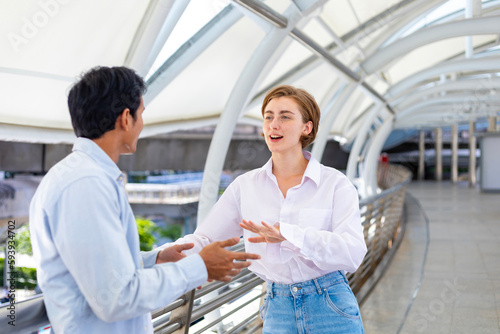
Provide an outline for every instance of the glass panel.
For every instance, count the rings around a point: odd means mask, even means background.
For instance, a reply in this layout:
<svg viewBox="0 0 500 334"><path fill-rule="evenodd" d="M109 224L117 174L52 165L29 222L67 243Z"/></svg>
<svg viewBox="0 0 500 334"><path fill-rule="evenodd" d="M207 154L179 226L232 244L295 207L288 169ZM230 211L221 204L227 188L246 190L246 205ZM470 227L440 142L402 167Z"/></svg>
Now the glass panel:
<svg viewBox="0 0 500 334"><path fill-rule="evenodd" d="M229 0L191 0L189 4L180 18L177 23L171 34L164 45L146 78L152 75L173 53L219 13L221 12L223 8L229 4Z"/></svg>
<svg viewBox="0 0 500 334"><path fill-rule="evenodd" d="M454 57L463 53L465 48L465 37L458 37L456 38L448 39L430 44L416 49L405 56L391 67L386 73L390 82L394 84L408 76L438 63ZM476 46L495 40L495 36L475 36L472 43Z"/></svg>
<svg viewBox="0 0 500 334"><path fill-rule="evenodd" d="M401 37L406 36L428 25L431 25L437 23L435 22L447 16L457 12L464 9L465 4L465 0L450 0L440 6L435 10L431 12L406 31Z"/></svg>
<svg viewBox="0 0 500 334"><path fill-rule="evenodd" d="M284 43L288 42L290 43L285 52L284 52L268 74L260 86L260 90L264 89L270 84L284 74L306 59L312 56L313 54L310 50L295 40L291 40L291 37L287 37Z"/></svg>
<svg viewBox="0 0 500 334"><path fill-rule="evenodd" d="M366 0L350 0L353 8L360 23L364 23L372 18L385 11L397 3L401 2L401 0L374 0L370 1L368 6Z"/></svg>
<svg viewBox="0 0 500 334"><path fill-rule="evenodd" d="M144 121L148 124L177 121L185 121L191 119L204 119L212 117L218 117L224 108L233 88L252 54L264 36L264 32L251 20L244 17L223 34L215 41L161 92L157 97L148 104L147 108L148 112L144 114ZM251 36L244 33L252 30Z"/></svg>
<svg viewBox="0 0 500 334"><path fill-rule="evenodd" d="M344 35L358 26L357 19L346 0L339 0L337 1L330 1L325 4L322 12L320 16L324 21L328 23L333 31L340 37Z"/></svg>

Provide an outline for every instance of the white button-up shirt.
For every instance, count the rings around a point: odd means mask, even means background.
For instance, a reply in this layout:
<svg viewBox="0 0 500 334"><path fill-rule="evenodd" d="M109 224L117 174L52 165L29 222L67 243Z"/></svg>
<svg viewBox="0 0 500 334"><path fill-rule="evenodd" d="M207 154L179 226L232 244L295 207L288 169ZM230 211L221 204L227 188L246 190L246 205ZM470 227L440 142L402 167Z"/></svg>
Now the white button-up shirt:
<svg viewBox="0 0 500 334"><path fill-rule="evenodd" d="M268 281L290 284L313 279L338 270L353 272L359 267L367 251L361 224L357 191L344 174L332 168L322 165L311 156L309 152L303 151L304 155L309 162L300 184L290 188L284 197L272 172L272 158L262 167L239 176L226 190L217 203L192 235L184 237L180 242L194 242L196 246L192 251L197 251L210 242L243 235L247 252L260 254L263 259L254 261L249 268L262 278ZM260 243L249 243L248 238L257 234L242 229L238 224L243 219L259 224L263 221L272 225L280 221L280 230L286 241L272 244Z"/></svg>

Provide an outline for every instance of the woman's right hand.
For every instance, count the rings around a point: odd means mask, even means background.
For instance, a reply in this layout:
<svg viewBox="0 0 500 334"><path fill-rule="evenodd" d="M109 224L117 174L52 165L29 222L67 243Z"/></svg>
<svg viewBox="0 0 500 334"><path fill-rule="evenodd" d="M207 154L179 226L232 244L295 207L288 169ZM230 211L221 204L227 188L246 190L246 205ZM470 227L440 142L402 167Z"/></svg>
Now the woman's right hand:
<svg viewBox="0 0 500 334"><path fill-rule="evenodd" d="M286 240L281 234L279 227L279 221L273 226L266 223L262 221L260 226L256 224L251 221L241 220L243 221L239 224L242 228L254 233L259 234L259 237L254 237L248 238L248 241L254 243L263 243L261 242L270 243L278 243Z"/></svg>

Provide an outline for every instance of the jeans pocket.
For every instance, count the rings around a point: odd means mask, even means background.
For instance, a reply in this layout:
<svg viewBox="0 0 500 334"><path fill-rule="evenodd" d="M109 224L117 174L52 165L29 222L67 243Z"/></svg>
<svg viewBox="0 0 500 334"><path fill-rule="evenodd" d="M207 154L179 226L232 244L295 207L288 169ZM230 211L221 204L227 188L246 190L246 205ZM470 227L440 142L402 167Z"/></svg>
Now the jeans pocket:
<svg viewBox="0 0 500 334"><path fill-rule="evenodd" d="M354 319L360 319L360 313L358 304L356 298L347 284L343 282L342 283L336 284L325 289L324 290L324 294L326 301L327 305L335 312L340 315L347 318Z"/></svg>
<svg viewBox="0 0 500 334"><path fill-rule="evenodd" d="M260 317L263 321L265 317L265 314L266 316L269 301L269 297L265 297L264 301L260 307L259 312Z"/></svg>

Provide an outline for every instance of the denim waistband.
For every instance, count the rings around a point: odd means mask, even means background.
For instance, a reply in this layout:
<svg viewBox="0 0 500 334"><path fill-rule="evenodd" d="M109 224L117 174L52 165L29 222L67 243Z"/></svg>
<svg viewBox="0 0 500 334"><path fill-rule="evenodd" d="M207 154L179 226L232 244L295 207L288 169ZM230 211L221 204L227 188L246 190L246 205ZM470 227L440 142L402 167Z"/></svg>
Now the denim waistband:
<svg viewBox="0 0 500 334"><path fill-rule="evenodd" d="M272 282L267 282L267 289L268 295L272 298L276 295L297 295L315 293L322 294L323 290L333 285L338 283L343 282L347 283L347 280L343 272L344 271L336 271L326 275L307 281L291 284L283 284Z"/></svg>

